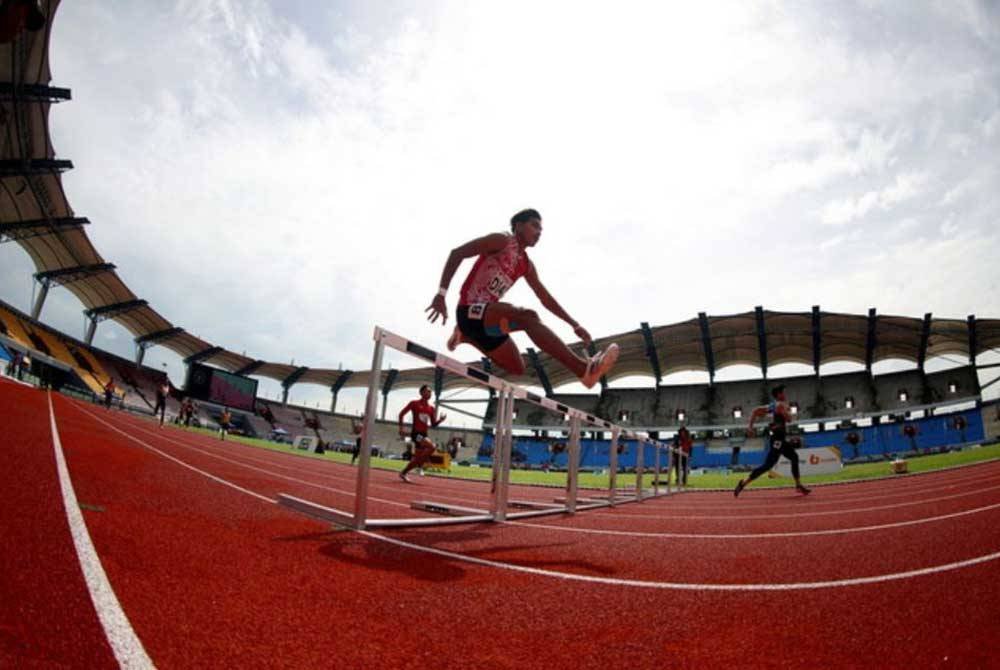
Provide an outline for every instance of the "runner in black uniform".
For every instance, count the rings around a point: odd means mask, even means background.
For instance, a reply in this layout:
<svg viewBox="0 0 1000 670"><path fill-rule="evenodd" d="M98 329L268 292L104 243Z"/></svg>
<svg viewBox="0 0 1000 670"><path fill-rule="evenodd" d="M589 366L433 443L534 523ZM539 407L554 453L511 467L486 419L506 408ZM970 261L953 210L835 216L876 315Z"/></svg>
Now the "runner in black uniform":
<svg viewBox="0 0 1000 670"><path fill-rule="evenodd" d="M810 490L801 484L798 457L794 448L787 442L787 425L793 421L788 407L785 402L784 385L780 385L771 390L773 401L768 405L755 408L750 417L747 431L749 436L753 436L753 424L758 417L769 414L773 417L770 424L769 447L768 453L763 464L751 472L749 476L739 482L734 491L734 496L738 497L744 488L751 482L772 469L782 455L788 458L791 463L791 468L797 490L803 494L809 494Z"/></svg>

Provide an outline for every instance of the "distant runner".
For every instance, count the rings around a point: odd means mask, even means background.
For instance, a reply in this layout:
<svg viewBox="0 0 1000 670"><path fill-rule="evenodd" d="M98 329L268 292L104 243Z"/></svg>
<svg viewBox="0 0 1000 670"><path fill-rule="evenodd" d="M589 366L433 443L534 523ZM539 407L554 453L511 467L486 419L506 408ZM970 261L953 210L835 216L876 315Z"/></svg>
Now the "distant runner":
<svg viewBox="0 0 1000 670"><path fill-rule="evenodd" d="M401 438L407 435L404 426L404 419L408 413L413 413L412 428L410 435L414 450L410 460L406 467L400 472L399 477L406 482L410 482L407 475L410 471L423 465L433 454L435 450L434 444L429 438L429 431L430 427L439 425L447 416L443 414L437 417L437 410L429 402L431 395L430 386L424 385L419 389L420 399L414 400L407 404L399 414L399 433Z"/></svg>
<svg viewBox="0 0 1000 670"><path fill-rule="evenodd" d="M772 469L782 455L791 462L791 469L798 492L808 495L811 491L800 482L800 473L797 453L787 440L787 428L794 420L785 398L784 385L780 385L771 390L772 402L768 405L755 408L751 414L747 429L748 435L753 435L753 426L756 418L769 414L773 417L770 423L769 450L763 464L751 472L749 476L739 482L734 491L734 496L738 497L744 488L751 482Z"/></svg>
<svg viewBox="0 0 1000 670"><path fill-rule="evenodd" d="M501 301L502 297L523 275L544 307L570 325L585 344L591 344L591 335L565 311L540 281L535 267L528 257L525 249L537 245L542 231L542 217L535 209L525 209L511 218L511 233L494 233L471 241L452 250L442 272L439 291L428 308L428 320L434 323L440 316L443 324L447 322L448 311L445 300L450 282L464 259L478 256L461 289L456 315L457 326L447 344L450 351L463 342L472 344L493 361L515 376L523 374L524 368L519 350L508 333L523 330L539 348L559 361L589 388L610 371L619 356L619 346L612 342L605 350L592 357L578 355L542 322L535 311L514 306Z"/></svg>

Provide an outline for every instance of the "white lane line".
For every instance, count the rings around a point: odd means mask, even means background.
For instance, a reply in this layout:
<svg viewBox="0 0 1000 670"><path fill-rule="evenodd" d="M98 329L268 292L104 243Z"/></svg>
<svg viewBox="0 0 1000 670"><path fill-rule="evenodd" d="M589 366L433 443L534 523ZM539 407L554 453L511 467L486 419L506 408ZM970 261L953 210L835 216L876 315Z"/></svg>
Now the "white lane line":
<svg viewBox="0 0 1000 670"><path fill-rule="evenodd" d="M630 513L618 514L595 511L590 513L595 516L610 516L620 519L700 520L735 520L796 518L821 516L842 515L892 509L903 507L914 506L966 497L1000 489L1000 484L997 485L951 495L886 505L852 509L797 513L758 515L694 515L652 514L636 514Z"/></svg>
<svg viewBox="0 0 1000 670"><path fill-rule="evenodd" d="M321 484L281 474L277 472L258 467L204 450L200 448L177 441L169 437L150 431L138 429L143 432L185 449L198 453L204 456L225 462L247 469L283 479L289 481L328 491L353 496L355 491L335 488ZM164 453L145 442L103 421L100 417L85 410L80 410L130 439L179 463L184 463ZM409 509L409 504L375 497L369 495L368 500L403 507ZM276 502L276 500L268 498L268 502Z"/></svg>
<svg viewBox="0 0 1000 670"><path fill-rule="evenodd" d="M63 452L54 414L51 395L48 391L47 396L53 445L62 497L74 544L84 577L97 614L116 659L121 668L150 669L155 667L131 625L118 600L104 570L90 536L77 500Z"/></svg>
<svg viewBox="0 0 1000 670"><path fill-rule="evenodd" d="M407 542L368 531L351 531L375 540L417 551L478 565L505 570L564 580L619 586L665 590L712 591L777 591L837 588L895 581L960 569L995 560L1000 558L1000 552L985 555L947 564L903 572L848 579L811 582L783 583L753 583L737 584L666 582L609 578L566 573L488 560ZM276 503L276 501L228 482L191 466L154 448L150 449L211 479L270 503ZM115 428L115 430L138 442L142 442Z"/></svg>
<svg viewBox="0 0 1000 670"><path fill-rule="evenodd" d="M626 531L576 528L524 522L505 522L506 524L588 534L654 538L687 539L751 539L830 535L873 531L927 523L990 510L1000 506L996 504L965 511L927 518L877 525L813 531L733 534L714 534ZM259 472L322 489L342 493L352 494L353 492L338 489L288 476L263 468L253 466L219 455L212 453L145 429L138 428L138 430L203 455ZM371 497L369 499L388 504L409 508L408 504ZM86 412L98 420L104 422L99 416ZM738 519L753 518L749 516L737 516ZM667 518L688 518L686 517L663 517ZM118 429L105 422L110 428ZM123 432L129 439L135 439Z"/></svg>
<svg viewBox="0 0 1000 670"><path fill-rule="evenodd" d="M356 531L361 535L409 549L483 566L564 580L651 589L701 591L779 591L836 588L881 583L929 575L968 567L1000 558L1000 552L994 553L957 562L910 571L856 578L810 582L782 583L752 583L736 584L668 582L598 577L559 572L478 558L407 542L368 531Z"/></svg>
<svg viewBox="0 0 1000 670"><path fill-rule="evenodd" d="M617 518L665 519L729 520L794 518L804 516L836 515L889 509L900 506L913 505L950 499L948 496L876 507L831 510L824 512L746 515L685 515L673 514L665 515L634 513L592 512L596 516L611 516ZM136 430L157 437L184 448L243 467L274 475L295 482L341 494L353 495L353 490L340 489L293 477L284 476L274 471L256 468L245 463L215 454L194 441L189 444L149 430L145 427L135 426ZM817 500L814 504L836 505L847 501L881 499L913 495L913 493L952 489L964 484L996 480L996 475L975 474L961 479L954 479L949 483L939 481L939 486L914 487L909 491L899 491L883 495L825 500ZM454 495L460 491L438 491L433 494L443 502L482 502L482 498ZM322 479L338 480L345 476L349 485L351 479L350 474L327 470L310 473ZM300 470L270 460L240 455L248 461L292 471ZM942 470L917 473L913 475L936 474L996 462L992 461L963 464ZM409 508L408 504L386 499L369 496L371 500L389 505ZM776 498L771 502L753 501L752 506L766 508L785 498ZM369 486L390 490L394 489L393 484L374 482ZM711 508L732 509L731 506L710 504L698 505L699 509ZM317 464L340 465L336 462L316 461ZM671 504L671 510L681 510L684 502L676 506ZM238 443L233 443L249 449L254 448ZM864 483L872 480L861 479L855 481ZM988 488L978 490L970 493L992 490ZM672 502L665 498L660 501ZM274 456L282 456L281 451ZM760 492L770 492L769 488Z"/></svg>
<svg viewBox="0 0 1000 670"><path fill-rule="evenodd" d="M780 538L833 535L877 531L935 522L984 512L1000 508L1000 503L938 516L885 524L812 531L796 531L761 533L721 533L717 534L695 533L624 531L570 527L514 521L504 522L509 525L520 526L565 532L602 535L654 538L687 539L747 539Z"/></svg>
<svg viewBox="0 0 1000 670"><path fill-rule="evenodd" d="M247 494L269 503L277 504L276 500L260 494L245 488L209 473L172 456L149 444L140 439L129 434L119 429L96 415L73 404L79 411L90 416L99 422L114 431L179 465L193 471L219 483Z"/></svg>

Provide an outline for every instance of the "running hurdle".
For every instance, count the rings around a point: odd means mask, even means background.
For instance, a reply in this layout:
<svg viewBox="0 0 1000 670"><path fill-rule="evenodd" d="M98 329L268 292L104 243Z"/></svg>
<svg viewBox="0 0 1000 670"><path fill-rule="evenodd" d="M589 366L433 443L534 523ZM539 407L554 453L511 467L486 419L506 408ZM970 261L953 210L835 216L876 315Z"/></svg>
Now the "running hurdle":
<svg viewBox="0 0 1000 670"><path fill-rule="evenodd" d="M674 449L650 438L546 397L535 394L495 376L444 355L376 326L373 336L375 343L367 396L361 450L359 454L353 511L349 513L286 494L278 494L279 503L298 512L339 525L360 530L371 528L426 526L486 522L502 522L506 520L560 514L573 514L578 511L613 506L627 502L638 502L670 493L669 482L665 491L660 491L661 453L666 452L668 474L674 457ZM494 428L493 481L490 509L483 510L430 501L414 502L412 507L442 515L438 517L370 519L367 510L372 438L380 385L383 355L386 347L411 355L498 392L497 417ZM513 412L516 399L525 401L568 417L570 425L566 495L553 504L509 500L508 495L513 433ZM609 489L606 495L599 497L582 497L578 495L578 478L581 429L584 425L611 432ZM635 490L626 492L617 488L617 448L621 438L637 441L638 447ZM647 443L653 445L655 454L653 487L647 492L644 488L644 447ZM524 511L510 512L510 508L528 508Z"/></svg>

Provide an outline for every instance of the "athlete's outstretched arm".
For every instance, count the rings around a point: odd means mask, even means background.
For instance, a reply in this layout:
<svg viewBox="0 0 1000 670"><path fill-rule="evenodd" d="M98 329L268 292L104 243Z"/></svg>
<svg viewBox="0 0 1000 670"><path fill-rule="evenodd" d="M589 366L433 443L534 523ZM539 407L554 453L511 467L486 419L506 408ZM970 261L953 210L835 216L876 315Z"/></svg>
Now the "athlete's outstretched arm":
<svg viewBox="0 0 1000 670"><path fill-rule="evenodd" d="M484 254L498 252L507 244L508 236L502 233L494 233L468 242L452 250L447 259L441 276L439 293L435 296L425 312L429 312L428 320L434 324L438 317L442 317L442 325L446 324L448 315L445 298L445 294L456 271L464 259Z"/></svg>
<svg viewBox="0 0 1000 670"><path fill-rule="evenodd" d="M442 423L446 418L447 414L438 414L439 410L436 406L434 409L434 416L432 419L432 425L436 427Z"/></svg>
<svg viewBox="0 0 1000 670"><path fill-rule="evenodd" d="M404 421L405 417L408 413L412 411L414 403L415 402L411 401L400 411L398 419L399 429L399 434L403 437L405 434Z"/></svg>
<svg viewBox="0 0 1000 670"><path fill-rule="evenodd" d="M528 269L525 275L525 279L537 296L544 307L563 320L573 328L575 333L584 343L589 345L592 339L588 331L572 318L549 292L539 279L538 275L533 263L529 262Z"/></svg>

